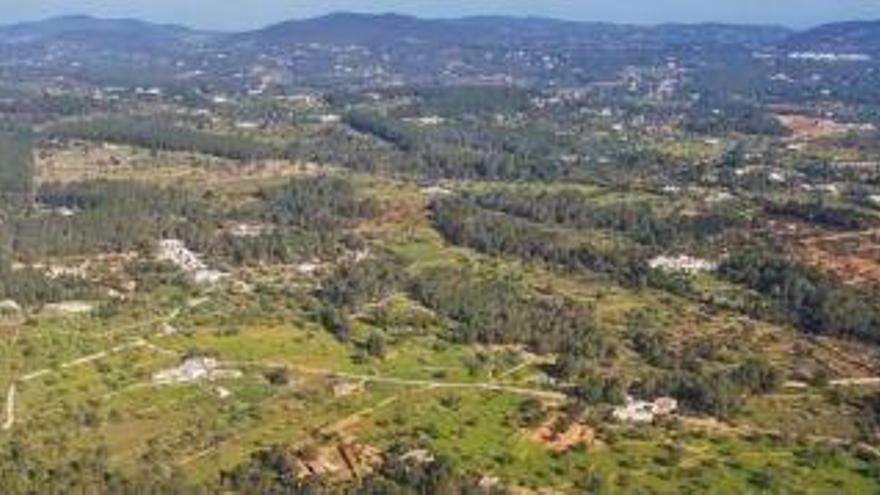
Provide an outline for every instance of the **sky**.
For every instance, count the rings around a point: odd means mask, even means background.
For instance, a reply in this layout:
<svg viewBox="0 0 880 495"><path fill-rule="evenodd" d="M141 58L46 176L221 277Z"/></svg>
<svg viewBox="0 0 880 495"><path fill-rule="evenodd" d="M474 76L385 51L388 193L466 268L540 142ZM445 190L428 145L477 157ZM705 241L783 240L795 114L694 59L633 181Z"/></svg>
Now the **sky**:
<svg viewBox="0 0 880 495"><path fill-rule="evenodd" d="M316 16L330 12L345 11L382 13L393 12L429 17L455 17L473 15L496 14L525 16L532 15L579 20L650 24L669 22L702 22L707 21L770 24L805 27L833 21L860 19L880 19L880 0L0 0L0 25L67 14L88 14L103 17L132 17L161 22L182 24L201 28L236 30L255 28L283 20Z"/></svg>

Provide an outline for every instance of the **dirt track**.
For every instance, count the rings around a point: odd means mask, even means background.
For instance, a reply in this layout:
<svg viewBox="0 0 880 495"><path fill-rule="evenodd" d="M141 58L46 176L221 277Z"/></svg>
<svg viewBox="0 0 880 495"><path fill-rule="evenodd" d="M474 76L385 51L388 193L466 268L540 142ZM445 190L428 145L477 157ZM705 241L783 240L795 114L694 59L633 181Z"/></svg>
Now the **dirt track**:
<svg viewBox="0 0 880 495"><path fill-rule="evenodd" d="M10 430L14 424L15 420L15 408L16 390L16 386L14 383L9 386L6 399L6 404L5 419L2 428L5 431Z"/></svg>
<svg viewBox="0 0 880 495"><path fill-rule="evenodd" d="M563 393L545 390L520 387L496 382L449 382L400 378L372 375L365 375L342 372L326 369L320 369L297 366L292 366L288 363L266 362L223 362L223 366L258 366L288 368L302 374L323 376L331 378L339 378L357 381L406 386L425 387L439 389L469 389L504 392L547 400L562 401L568 397Z"/></svg>

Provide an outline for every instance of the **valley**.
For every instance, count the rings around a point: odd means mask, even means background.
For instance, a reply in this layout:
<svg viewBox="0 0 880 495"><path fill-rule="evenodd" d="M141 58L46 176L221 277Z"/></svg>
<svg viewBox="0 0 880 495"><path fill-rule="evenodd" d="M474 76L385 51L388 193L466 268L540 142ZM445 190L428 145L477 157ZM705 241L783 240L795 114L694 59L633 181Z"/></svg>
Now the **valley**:
<svg viewBox="0 0 880 495"><path fill-rule="evenodd" d="M479 18L450 20L340 14L243 33L212 33L146 23L74 17L0 28L0 481L5 493L520 493L872 493L880 489L880 257L880 166L877 44L843 25L803 31L757 26L619 26L532 19Z"/></svg>

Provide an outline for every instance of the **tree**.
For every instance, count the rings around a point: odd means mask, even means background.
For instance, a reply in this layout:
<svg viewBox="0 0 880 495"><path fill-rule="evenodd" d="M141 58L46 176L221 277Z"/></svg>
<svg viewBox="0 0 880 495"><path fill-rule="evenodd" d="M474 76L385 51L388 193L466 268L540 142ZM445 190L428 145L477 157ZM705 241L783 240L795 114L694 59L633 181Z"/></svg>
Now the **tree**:
<svg viewBox="0 0 880 495"><path fill-rule="evenodd" d="M372 332L368 337L365 343L365 348L369 356L380 359L384 359L387 351L387 346L385 338L380 334L376 332Z"/></svg>
<svg viewBox="0 0 880 495"><path fill-rule="evenodd" d="M346 343L350 340L351 334L351 327L347 316L332 306L328 305L323 305L320 310L319 315L319 320L323 326L341 342Z"/></svg>
<svg viewBox="0 0 880 495"><path fill-rule="evenodd" d="M765 394L770 393L776 390L781 386L783 377L779 371L765 360L760 358L751 357L733 371L731 375L733 382L743 387L751 393L758 394Z"/></svg>
<svg viewBox="0 0 880 495"><path fill-rule="evenodd" d="M290 380L289 376L289 372L287 368L279 367L277 368L273 368L265 372L264 376L265 376L269 383L276 386L280 386L287 385Z"/></svg>

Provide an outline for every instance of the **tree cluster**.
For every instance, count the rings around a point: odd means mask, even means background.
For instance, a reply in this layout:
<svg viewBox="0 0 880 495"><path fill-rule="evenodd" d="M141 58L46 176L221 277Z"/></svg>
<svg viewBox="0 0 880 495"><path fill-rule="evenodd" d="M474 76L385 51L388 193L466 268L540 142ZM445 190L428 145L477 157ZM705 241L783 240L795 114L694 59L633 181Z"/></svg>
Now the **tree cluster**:
<svg viewBox="0 0 880 495"><path fill-rule="evenodd" d="M815 269L792 262L781 256L763 249L758 248L734 254L723 263L719 270L721 275L733 282L742 284L765 295L772 303L765 317L779 318L809 333L854 338L875 343L880 342L880 302L875 289L859 289L845 284L835 277L824 274Z"/></svg>
<svg viewBox="0 0 880 495"><path fill-rule="evenodd" d="M630 287L642 287L647 284L650 274L645 252L637 246L620 245L609 247L584 239L572 240L570 235L555 229L506 214L483 209L459 198L436 200L431 206L432 218L436 227L446 239L455 244L467 246L492 255L514 255L525 259L545 262L576 270L585 269L608 275L623 285Z"/></svg>

